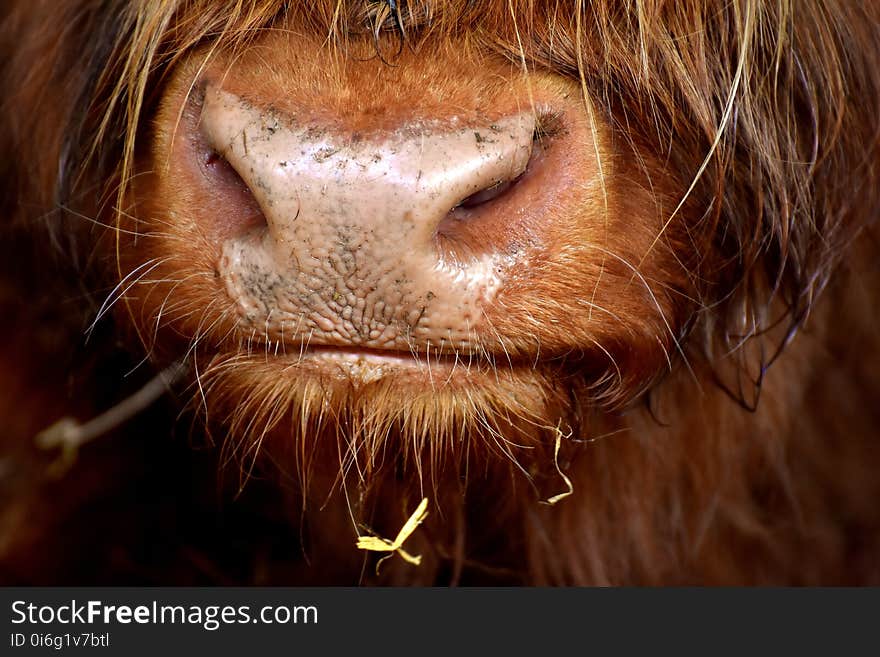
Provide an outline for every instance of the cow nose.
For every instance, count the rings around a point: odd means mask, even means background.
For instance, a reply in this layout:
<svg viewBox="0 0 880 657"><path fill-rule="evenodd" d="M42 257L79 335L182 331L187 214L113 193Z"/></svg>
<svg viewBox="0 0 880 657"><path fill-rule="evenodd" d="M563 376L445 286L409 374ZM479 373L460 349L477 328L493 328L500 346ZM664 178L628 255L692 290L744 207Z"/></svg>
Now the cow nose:
<svg viewBox="0 0 880 657"><path fill-rule="evenodd" d="M396 257L402 251L437 256L435 236L442 223L458 207L469 210L491 202L509 188L528 165L536 122L533 114L521 113L481 125L459 125L460 120L414 120L389 129L357 132L341 130L332 120L322 123L312 118L261 110L228 92L208 89L203 106L202 128L212 148L222 155L249 188L264 215L269 233L279 251L289 250L289 244L337 239L333 229L344 226L347 233L369 233L386 242L388 259Z"/></svg>
<svg viewBox="0 0 880 657"><path fill-rule="evenodd" d="M526 183L535 132L535 114L518 112L482 122L454 117L395 120L371 116L360 122L315 111L273 111L258 107L228 92L206 88L199 137L216 153L208 159L229 168L231 175L204 175L213 208L229 208L228 216L214 219L225 227L219 232L205 225L204 235L220 235L217 274L238 306L239 321L249 328L285 340L299 338L312 344L406 350L418 344L468 345L485 304L502 285L502 273L514 267L519 242L538 211L527 204L539 191L521 192L522 208L514 189ZM212 221L206 213L198 213L198 221ZM251 217L237 225L235 217Z"/></svg>

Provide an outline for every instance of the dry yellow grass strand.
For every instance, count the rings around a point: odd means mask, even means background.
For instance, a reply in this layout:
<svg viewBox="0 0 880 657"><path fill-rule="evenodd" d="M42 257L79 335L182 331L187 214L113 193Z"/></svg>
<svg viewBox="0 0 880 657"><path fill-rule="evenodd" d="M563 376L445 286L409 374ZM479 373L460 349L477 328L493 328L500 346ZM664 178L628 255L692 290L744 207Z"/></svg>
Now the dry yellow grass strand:
<svg viewBox="0 0 880 657"><path fill-rule="evenodd" d="M556 428L556 438L554 452L554 464L559 474L562 478L567 486L568 490L555 495L547 499L544 503L550 505L554 505L563 499L573 494L574 490L573 484L568 476L564 474L559 465L558 456L561 445L561 441L563 437L570 438L571 434L564 435L558 425Z"/></svg>
<svg viewBox="0 0 880 657"><path fill-rule="evenodd" d="M421 555L411 555L403 549L402 545L423 521L427 515L428 498L423 498L416 509L403 526L393 541L377 536L359 536L357 543L357 548L362 550L391 553L379 561L376 566L377 575L381 564L396 552L408 563L418 566L421 562Z"/></svg>

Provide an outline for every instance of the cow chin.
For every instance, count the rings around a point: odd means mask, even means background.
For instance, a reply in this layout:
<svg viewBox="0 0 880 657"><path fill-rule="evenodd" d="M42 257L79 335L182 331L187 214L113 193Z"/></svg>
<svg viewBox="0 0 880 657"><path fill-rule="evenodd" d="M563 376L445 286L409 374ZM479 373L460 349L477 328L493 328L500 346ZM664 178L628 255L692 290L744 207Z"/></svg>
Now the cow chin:
<svg viewBox="0 0 880 657"><path fill-rule="evenodd" d="M559 376L541 369L430 362L416 358L337 354L266 358L264 354L217 357L199 373L208 422L224 428L229 454L252 459L260 449L267 449L279 462L300 461L303 454L320 450L319 441L329 440L343 452L342 461L346 470L353 462L366 469L378 459L395 456L415 470L428 463L453 465L469 454L517 465L528 459L530 449L552 446L557 434L571 435L574 418L570 394L572 386ZM194 401L197 406L202 400L200 394Z"/></svg>

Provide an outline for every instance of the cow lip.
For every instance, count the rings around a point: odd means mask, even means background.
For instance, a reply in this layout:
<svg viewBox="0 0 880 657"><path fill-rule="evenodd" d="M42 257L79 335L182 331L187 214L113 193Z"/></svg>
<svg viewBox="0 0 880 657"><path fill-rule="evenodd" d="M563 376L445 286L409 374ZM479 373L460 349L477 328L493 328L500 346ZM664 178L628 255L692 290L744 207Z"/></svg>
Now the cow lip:
<svg viewBox="0 0 880 657"><path fill-rule="evenodd" d="M455 353L449 348L446 353L427 349L410 351L348 346L311 345L298 354L287 353L287 363L295 366L296 370L302 374L341 380L356 385L366 385L382 381L410 386L414 390L441 385L470 385L481 380L472 377L479 377L494 369L489 358L471 351Z"/></svg>
<svg viewBox="0 0 880 657"><path fill-rule="evenodd" d="M485 361L485 358L471 351L462 350L456 351L449 348L420 348L411 350L385 349L372 347L313 344L302 350L301 357L318 360L324 360L372 363L386 365L396 365L452 364L457 363L466 364Z"/></svg>

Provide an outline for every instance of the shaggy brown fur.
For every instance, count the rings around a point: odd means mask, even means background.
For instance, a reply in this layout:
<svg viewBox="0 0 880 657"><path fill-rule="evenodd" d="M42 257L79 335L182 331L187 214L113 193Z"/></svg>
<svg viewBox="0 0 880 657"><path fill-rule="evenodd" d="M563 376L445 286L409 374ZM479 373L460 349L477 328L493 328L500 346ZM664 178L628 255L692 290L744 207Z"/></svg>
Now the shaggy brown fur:
<svg viewBox="0 0 880 657"><path fill-rule="evenodd" d="M869 3L738 0L732 2L429 0L390 3L359 0L115 3L15 0L0 8L1 155L0 361L0 581L7 583L154 583L854 584L880 582L880 370L880 334L873 316L880 292L876 219L880 203L880 11ZM591 134L592 143L568 155L577 210L547 215L552 248L484 311L489 330L473 336L483 354L466 383L429 388L386 378L365 386L313 377L296 359L279 359L272 335L240 335L214 274L216 253L185 221L211 205L173 168L174 140L204 77L213 75L263 105L321 97L321 112L365 117L370 101L384 106L386 122L452 107L492 112L508 97L487 80L499 79L522 96L549 94L578 100L558 121ZM32 437L61 415L92 418L139 388L154 368L185 359L192 376L144 415L87 446L63 478L52 478ZM424 495L431 499L430 516L405 546L424 558L417 568L394 557L375 575L375 558L354 548L357 534L394 535ZM566 476L574 493L552 505L545 501L566 490Z"/></svg>

